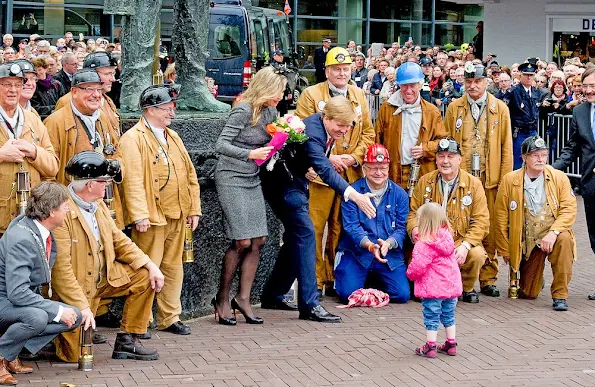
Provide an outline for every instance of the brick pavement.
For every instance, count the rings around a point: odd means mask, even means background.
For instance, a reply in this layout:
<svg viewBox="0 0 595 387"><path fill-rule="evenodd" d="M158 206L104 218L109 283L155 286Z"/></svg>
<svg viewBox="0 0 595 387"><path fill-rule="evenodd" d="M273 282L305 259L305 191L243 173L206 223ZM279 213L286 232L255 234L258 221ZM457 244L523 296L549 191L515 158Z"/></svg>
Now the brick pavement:
<svg viewBox="0 0 595 387"><path fill-rule="evenodd" d="M153 331L153 339L145 343L159 349L161 359L153 362L119 361L111 359L111 350L116 330L108 330L109 344L95 346L95 369L91 372L76 371L76 365L37 361L34 374L18 376L21 385L58 387L62 381L82 386L335 386L595 386L595 327L593 316L595 301L588 301L585 296L595 289L595 261L589 246L582 203L579 198L579 214L575 228L579 246L579 259L575 265L569 300L570 312L552 312L549 288L552 272L546 268L546 289L536 301L482 297L479 305L459 304L457 312L458 347L459 355L455 357L440 355L435 359L426 359L413 355L413 349L425 339L420 304L392 305L376 310L363 308L337 310L344 318L344 324L324 324L298 320L297 313L255 309L258 315L265 318L265 325L257 326L240 323L234 327L216 325L212 317L196 320L191 323L193 335L185 337ZM506 293L506 277L498 281L499 288ZM334 311L335 302L325 300L324 305ZM445 338L441 330L439 339Z"/></svg>

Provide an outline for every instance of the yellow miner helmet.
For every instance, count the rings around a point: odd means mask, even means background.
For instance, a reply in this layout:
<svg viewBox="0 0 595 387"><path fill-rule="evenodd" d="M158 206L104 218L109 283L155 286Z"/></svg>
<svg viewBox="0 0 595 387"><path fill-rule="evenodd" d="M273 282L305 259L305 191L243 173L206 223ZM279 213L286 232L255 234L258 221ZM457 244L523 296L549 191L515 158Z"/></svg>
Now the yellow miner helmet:
<svg viewBox="0 0 595 387"><path fill-rule="evenodd" d="M352 60L350 55L346 49L341 47L336 47L329 50L326 57L325 68L332 65L345 64L351 64Z"/></svg>

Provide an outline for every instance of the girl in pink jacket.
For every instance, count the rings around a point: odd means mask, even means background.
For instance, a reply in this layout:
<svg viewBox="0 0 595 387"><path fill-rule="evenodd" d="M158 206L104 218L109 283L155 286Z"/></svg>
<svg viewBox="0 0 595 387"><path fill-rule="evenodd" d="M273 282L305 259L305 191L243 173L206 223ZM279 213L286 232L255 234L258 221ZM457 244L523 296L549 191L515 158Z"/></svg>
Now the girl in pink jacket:
<svg viewBox="0 0 595 387"><path fill-rule="evenodd" d="M462 293L462 283L460 271L454 253L454 243L450 230L448 218L445 212L438 203L430 202L423 205L417 210L418 224L418 239L414 246L412 258L407 270L407 275L414 283L414 295L422 299L424 323L426 328L427 340L426 344L417 348L416 354L427 357L434 358L437 351L452 356L456 356L456 344L455 310L458 298ZM443 344L437 346L437 332L441 322L445 328L447 341Z"/></svg>

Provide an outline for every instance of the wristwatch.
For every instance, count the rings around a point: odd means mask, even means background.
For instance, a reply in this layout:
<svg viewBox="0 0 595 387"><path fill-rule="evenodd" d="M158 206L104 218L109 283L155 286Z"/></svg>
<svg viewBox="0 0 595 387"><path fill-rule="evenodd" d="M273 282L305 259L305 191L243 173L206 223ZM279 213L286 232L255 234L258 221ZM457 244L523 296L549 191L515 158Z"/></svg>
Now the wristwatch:
<svg viewBox="0 0 595 387"><path fill-rule="evenodd" d="M470 251L471 247L470 243L466 241L464 241L460 244L463 246L469 251Z"/></svg>
<svg viewBox="0 0 595 387"><path fill-rule="evenodd" d="M557 237L560 233L561 232L557 230L553 230L553 232Z"/></svg>

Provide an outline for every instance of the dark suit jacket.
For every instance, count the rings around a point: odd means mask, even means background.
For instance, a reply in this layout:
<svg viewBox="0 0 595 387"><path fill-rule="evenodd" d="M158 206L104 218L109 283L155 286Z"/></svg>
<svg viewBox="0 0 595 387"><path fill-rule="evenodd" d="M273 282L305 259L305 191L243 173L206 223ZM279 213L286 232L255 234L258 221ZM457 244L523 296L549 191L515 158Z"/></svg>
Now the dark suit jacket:
<svg viewBox="0 0 595 387"><path fill-rule="evenodd" d="M512 128L518 128L524 132L533 132L538 130L539 109L541 94L536 88L531 87L531 97L524 89L523 85L520 84L513 88L513 89L509 96L509 101L508 105L510 112Z"/></svg>
<svg viewBox="0 0 595 387"><path fill-rule="evenodd" d="M326 154L327 133L323 123L321 113L317 113L304 119L306 127L305 131L310 139L306 143L306 150L313 168L323 181L338 193L343 194L349 185L334 169Z"/></svg>
<svg viewBox="0 0 595 387"><path fill-rule="evenodd" d="M370 88L370 92L374 95L376 90L381 91L383 86L383 83L386 82L387 78L385 76L384 78L384 82L382 80L380 73L376 73L373 78L372 83Z"/></svg>
<svg viewBox="0 0 595 387"><path fill-rule="evenodd" d="M584 184L593 178L595 165L595 141L591 126L591 104L586 102L574 107L570 128L570 136L558 159L553 164L554 168L562 170L566 169L578 157L580 157L581 163L582 180L585 191L590 184ZM595 195L595 192L584 192L589 195Z"/></svg>
<svg viewBox="0 0 595 387"><path fill-rule="evenodd" d="M63 69L62 69L53 76L51 77L55 80L61 83L64 89L64 94L68 93L70 91L71 87L71 81L70 79Z"/></svg>
<svg viewBox="0 0 595 387"><path fill-rule="evenodd" d="M40 293L40 285L50 283L50 272L45 256L45 243L32 219L19 214L10 224L5 234L0 240L0 314L5 306L10 304L17 306L38 308L44 310L48 315L48 321L54 320L59 310L59 303L45 299ZM50 269L55 261L56 255L55 243L52 243L52 248L50 262Z"/></svg>

